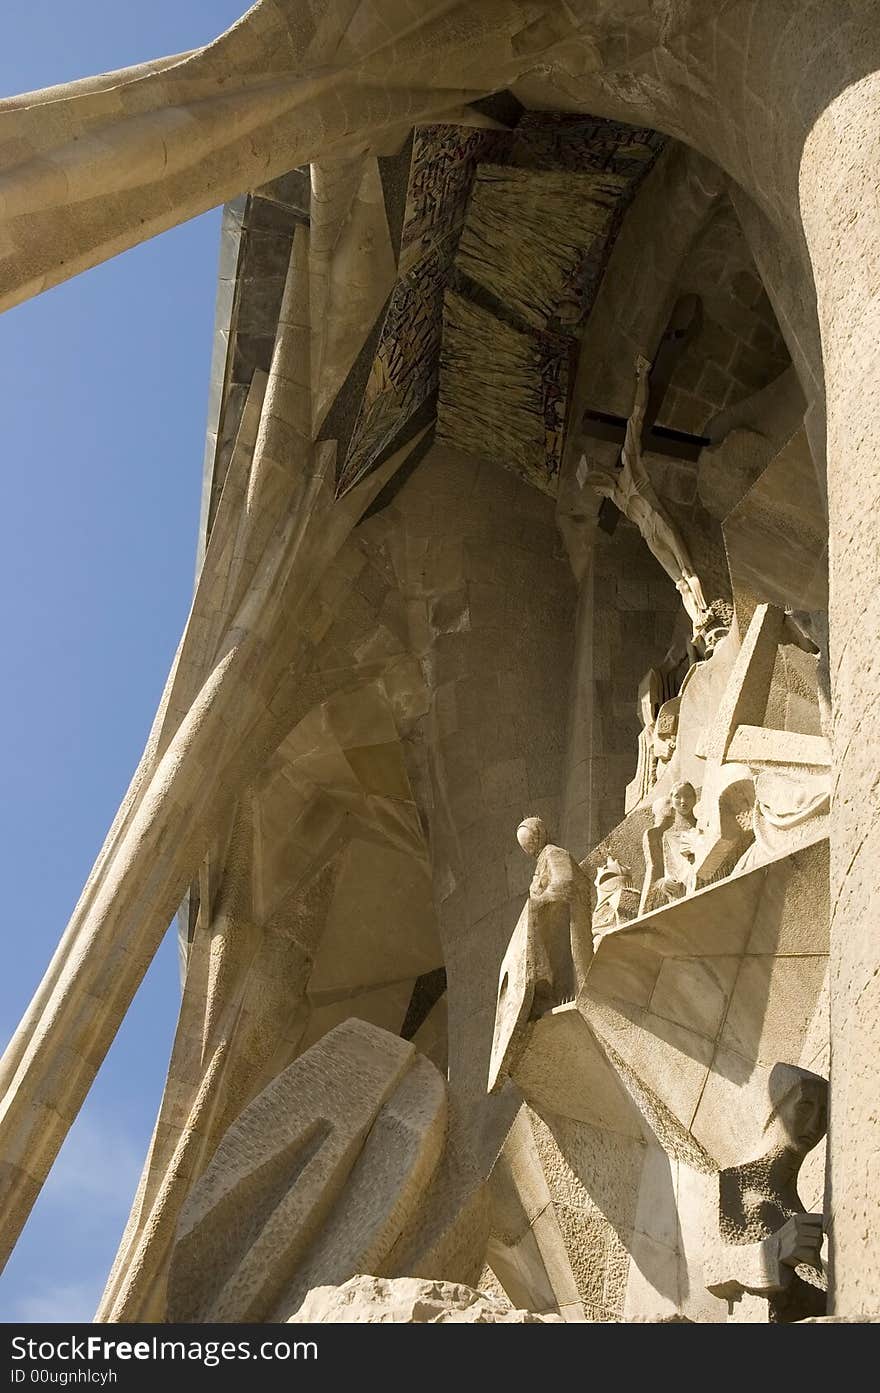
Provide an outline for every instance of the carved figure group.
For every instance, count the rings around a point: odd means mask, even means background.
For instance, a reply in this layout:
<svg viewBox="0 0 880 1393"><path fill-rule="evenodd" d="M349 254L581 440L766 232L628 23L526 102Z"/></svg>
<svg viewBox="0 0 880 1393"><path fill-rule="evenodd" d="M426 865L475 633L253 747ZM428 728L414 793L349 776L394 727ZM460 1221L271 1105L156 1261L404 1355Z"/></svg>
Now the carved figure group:
<svg viewBox="0 0 880 1393"><path fill-rule="evenodd" d="M597 871L595 881L597 900L592 919L593 942L596 947L605 934L621 927L638 913L638 896L630 877L630 868L611 856Z"/></svg>

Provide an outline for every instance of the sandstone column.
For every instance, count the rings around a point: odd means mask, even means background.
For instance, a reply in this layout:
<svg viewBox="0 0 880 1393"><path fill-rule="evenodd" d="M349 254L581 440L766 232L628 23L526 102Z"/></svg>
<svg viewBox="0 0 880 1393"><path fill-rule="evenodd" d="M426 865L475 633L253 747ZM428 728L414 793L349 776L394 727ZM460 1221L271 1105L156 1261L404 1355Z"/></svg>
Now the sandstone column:
<svg viewBox="0 0 880 1393"><path fill-rule="evenodd" d="M861 76L855 63L807 137L800 169L801 209L815 277L826 383L830 553L830 604L834 766L831 885L832 993L831 997L832 1095L829 1143L829 1199L833 1228L833 1309L839 1314L875 1313L880 1307L880 1075L876 1066L880 1037L880 551L880 203L877 198L880 163L880 70ZM880 17L874 8L874 59L880 68ZM864 66L865 50L851 55Z"/></svg>

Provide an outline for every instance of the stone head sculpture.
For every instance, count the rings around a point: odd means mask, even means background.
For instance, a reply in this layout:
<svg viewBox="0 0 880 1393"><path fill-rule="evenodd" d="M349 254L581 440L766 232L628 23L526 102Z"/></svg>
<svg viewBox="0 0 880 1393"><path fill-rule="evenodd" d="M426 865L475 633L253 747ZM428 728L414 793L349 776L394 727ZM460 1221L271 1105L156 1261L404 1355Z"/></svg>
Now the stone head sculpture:
<svg viewBox="0 0 880 1393"><path fill-rule="evenodd" d="M770 1073L768 1087L771 1110L764 1127L763 1149L767 1152L785 1151L801 1160L821 1141L827 1130L828 1108L828 1084L826 1079L800 1067L785 1063L776 1063Z"/></svg>
<svg viewBox="0 0 880 1393"><path fill-rule="evenodd" d="M536 816L531 816L523 819L517 829L517 840L522 849L530 856L537 857L547 844L548 840L546 828L541 818Z"/></svg>
<svg viewBox="0 0 880 1393"><path fill-rule="evenodd" d="M670 799L674 812L683 816L689 820L693 820L694 807L697 801L697 796L693 785L688 782L679 782L674 784L670 792Z"/></svg>

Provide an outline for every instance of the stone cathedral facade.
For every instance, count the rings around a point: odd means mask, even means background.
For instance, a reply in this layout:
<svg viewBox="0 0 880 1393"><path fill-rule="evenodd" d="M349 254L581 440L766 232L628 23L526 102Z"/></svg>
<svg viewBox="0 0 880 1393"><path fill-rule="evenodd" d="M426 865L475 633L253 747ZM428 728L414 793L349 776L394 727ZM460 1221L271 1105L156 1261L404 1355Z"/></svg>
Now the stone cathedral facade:
<svg viewBox="0 0 880 1393"><path fill-rule="evenodd" d="M0 1064L0 1239L8 1255L163 934L177 913L185 967L179 1026L153 1137L98 1321L378 1320L783 1322L880 1316L880 745L880 8L868 0L262 0L205 48L0 102L0 307L6 308L213 205L224 206L197 583L191 610L143 758L52 962Z"/></svg>

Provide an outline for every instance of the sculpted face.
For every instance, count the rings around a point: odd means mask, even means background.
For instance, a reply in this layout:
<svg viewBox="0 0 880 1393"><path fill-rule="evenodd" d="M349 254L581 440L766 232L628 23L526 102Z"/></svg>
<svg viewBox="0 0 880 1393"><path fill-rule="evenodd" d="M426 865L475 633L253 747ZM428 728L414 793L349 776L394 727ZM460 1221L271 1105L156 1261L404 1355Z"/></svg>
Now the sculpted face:
<svg viewBox="0 0 880 1393"><path fill-rule="evenodd" d="M696 802L696 794L693 787L689 782L674 784L670 795L673 808L677 812L689 817L692 815Z"/></svg>
<svg viewBox="0 0 880 1393"><path fill-rule="evenodd" d="M537 857L547 842L547 835L545 827L541 819L536 817L531 817L523 820L517 830L517 840L522 849L530 856Z"/></svg>
<svg viewBox="0 0 880 1393"><path fill-rule="evenodd" d="M817 1145L827 1131L827 1085L822 1080L804 1079L794 1086L780 1103L776 1115L785 1135L787 1144L799 1154L805 1155Z"/></svg>

